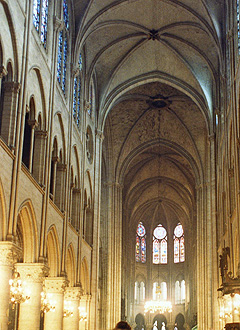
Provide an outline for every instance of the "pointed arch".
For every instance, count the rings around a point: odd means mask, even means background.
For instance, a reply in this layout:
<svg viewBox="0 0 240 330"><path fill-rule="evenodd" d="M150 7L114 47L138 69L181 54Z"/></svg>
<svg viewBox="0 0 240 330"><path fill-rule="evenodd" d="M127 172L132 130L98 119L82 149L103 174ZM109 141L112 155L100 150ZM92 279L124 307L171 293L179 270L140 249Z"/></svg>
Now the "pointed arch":
<svg viewBox="0 0 240 330"><path fill-rule="evenodd" d="M69 285L72 286L74 286L75 282L75 271L76 267L75 256L74 249L72 243L70 243L68 249L67 248L66 263L66 268L67 276L69 281Z"/></svg>
<svg viewBox="0 0 240 330"><path fill-rule="evenodd" d="M49 229L47 235L47 255L49 270L49 276L53 277L54 276L58 276L60 272L60 256L59 241L56 228L55 225L52 225Z"/></svg>
<svg viewBox="0 0 240 330"><path fill-rule="evenodd" d="M83 292L83 294L90 294L90 282L89 269L86 258L84 257L81 264L81 271L80 276Z"/></svg>
<svg viewBox="0 0 240 330"><path fill-rule="evenodd" d="M16 237L17 231L17 225L19 222L19 224L22 229L23 251L23 262L36 262L38 258L38 232L36 222L36 218L32 203L30 200L26 200L20 207L18 213L17 218L14 224L14 234Z"/></svg>

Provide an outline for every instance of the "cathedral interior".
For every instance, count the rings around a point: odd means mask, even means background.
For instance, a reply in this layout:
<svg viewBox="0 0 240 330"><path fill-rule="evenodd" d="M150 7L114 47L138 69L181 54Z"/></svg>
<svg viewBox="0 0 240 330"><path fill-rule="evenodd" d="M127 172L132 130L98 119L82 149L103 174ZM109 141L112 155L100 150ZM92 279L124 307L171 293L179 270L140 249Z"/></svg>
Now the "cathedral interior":
<svg viewBox="0 0 240 330"><path fill-rule="evenodd" d="M0 0L0 288L0 330L112 330L117 322L125 319L134 330L235 330L240 328L240 90L240 39L239 0Z"/></svg>

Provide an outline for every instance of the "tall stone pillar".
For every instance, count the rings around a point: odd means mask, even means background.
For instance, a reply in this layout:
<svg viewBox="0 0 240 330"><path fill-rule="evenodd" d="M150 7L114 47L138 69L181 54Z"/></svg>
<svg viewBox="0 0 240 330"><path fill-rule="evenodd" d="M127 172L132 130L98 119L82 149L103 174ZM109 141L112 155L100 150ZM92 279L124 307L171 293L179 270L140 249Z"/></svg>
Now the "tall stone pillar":
<svg viewBox="0 0 240 330"><path fill-rule="evenodd" d="M7 330L8 328L8 313L10 298L10 292L9 281L12 277L13 266L15 261L16 261L17 257L20 253L20 249L11 242L0 242L0 275L1 291L0 298L1 296L0 309L0 329L3 330Z"/></svg>
<svg viewBox="0 0 240 330"><path fill-rule="evenodd" d="M45 277L48 273L48 267L41 263L19 263L15 265L15 269L20 275L23 285L24 290L31 298L25 302L20 304L19 319L19 325L18 330L24 330L28 329L35 330L39 330L40 322L41 297L41 293L43 289L43 281Z"/></svg>
<svg viewBox="0 0 240 330"><path fill-rule="evenodd" d="M55 305L55 311L53 312L49 312L45 314L44 326L44 330L62 330L63 328L63 321L64 299L64 292L67 285L67 282L65 278L61 277L49 277L45 279L45 289L47 294L51 294L51 302L52 300L54 307Z"/></svg>
<svg viewBox="0 0 240 330"><path fill-rule="evenodd" d="M79 330L86 330L90 329L89 318L90 311L90 307L91 295L82 295L80 299L80 303L79 307L81 312L85 312L86 314L86 320L80 320L79 323Z"/></svg>
<svg viewBox="0 0 240 330"><path fill-rule="evenodd" d="M63 324L63 329L66 330L78 330L79 324L79 308L80 294L80 290L82 290L78 287L69 287L71 288L66 288L66 290L64 296L64 302L67 302L72 308L73 315L70 317L64 317Z"/></svg>

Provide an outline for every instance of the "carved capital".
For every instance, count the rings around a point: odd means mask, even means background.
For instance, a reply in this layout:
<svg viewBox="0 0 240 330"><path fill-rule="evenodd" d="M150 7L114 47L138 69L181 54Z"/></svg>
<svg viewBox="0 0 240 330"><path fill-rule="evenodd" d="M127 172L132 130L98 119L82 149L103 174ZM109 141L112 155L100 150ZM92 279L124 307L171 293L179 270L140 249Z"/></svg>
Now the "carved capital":
<svg viewBox="0 0 240 330"><path fill-rule="evenodd" d="M101 130L97 129L96 129L95 133L97 138L99 138L102 142L104 138L103 132Z"/></svg>
<svg viewBox="0 0 240 330"><path fill-rule="evenodd" d="M38 126L38 122L34 119L29 119L28 121L28 125L32 127L32 129L33 129Z"/></svg>
<svg viewBox="0 0 240 330"><path fill-rule="evenodd" d="M79 287L69 287L67 288L66 289L64 295L64 299L67 300L79 300L82 293L82 289Z"/></svg>
<svg viewBox="0 0 240 330"><path fill-rule="evenodd" d="M0 79L4 77L2 76L6 76L7 75L7 71L4 66L0 66Z"/></svg>
<svg viewBox="0 0 240 330"><path fill-rule="evenodd" d="M47 293L64 293L66 286L67 288L68 282L65 277L47 277L45 280L45 288Z"/></svg>
<svg viewBox="0 0 240 330"><path fill-rule="evenodd" d="M57 168L59 171L66 171L67 169L67 164L58 163Z"/></svg>
<svg viewBox="0 0 240 330"><path fill-rule="evenodd" d="M3 83L3 87L4 91L9 92L13 92L11 93L15 92L17 94L19 92L21 85L20 83L16 82L7 82L7 81Z"/></svg>
<svg viewBox="0 0 240 330"><path fill-rule="evenodd" d="M21 279L29 280L33 282L43 282L43 279L47 276L49 272L49 268L44 264L40 263L19 263L15 264L16 271L19 272Z"/></svg>
<svg viewBox="0 0 240 330"><path fill-rule="evenodd" d="M14 263L18 261L16 260L19 260L22 253L22 250L18 246L11 242L5 241L7 242L0 242L0 264L2 265L6 265L12 267L13 267Z"/></svg>
<svg viewBox="0 0 240 330"><path fill-rule="evenodd" d="M35 135L37 138L46 139L48 135L48 132L43 130L35 130Z"/></svg>

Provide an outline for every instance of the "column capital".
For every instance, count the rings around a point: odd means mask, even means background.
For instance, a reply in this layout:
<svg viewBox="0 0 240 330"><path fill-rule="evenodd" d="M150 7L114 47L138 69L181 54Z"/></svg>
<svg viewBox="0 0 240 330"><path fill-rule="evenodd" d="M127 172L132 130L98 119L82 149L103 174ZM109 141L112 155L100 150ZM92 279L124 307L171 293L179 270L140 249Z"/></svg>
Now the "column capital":
<svg viewBox="0 0 240 330"><path fill-rule="evenodd" d="M102 142L104 139L104 135L102 131L98 129L96 129L95 132L96 137L100 139Z"/></svg>
<svg viewBox="0 0 240 330"><path fill-rule="evenodd" d="M6 81L3 84L3 89L6 91L18 93L20 89L21 85L20 83L11 81L10 82Z"/></svg>
<svg viewBox="0 0 240 330"><path fill-rule="evenodd" d="M45 278L45 288L47 293L64 293L66 286L67 288L68 283L67 279L64 277L49 277Z"/></svg>
<svg viewBox="0 0 240 330"><path fill-rule="evenodd" d="M4 66L0 66L0 79L4 77L2 76L6 76L7 75L7 71L5 67Z"/></svg>
<svg viewBox="0 0 240 330"><path fill-rule="evenodd" d="M82 289L79 287L67 287L64 294L64 299L69 300L79 300L82 293Z"/></svg>
<svg viewBox="0 0 240 330"><path fill-rule="evenodd" d="M13 264L19 260L22 253L22 250L15 244L11 242L7 241L1 241L0 244L0 264L4 265L13 266Z"/></svg>
<svg viewBox="0 0 240 330"><path fill-rule="evenodd" d="M66 171L67 169L67 164L58 163L57 168L59 171Z"/></svg>
<svg viewBox="0 0 240 330"><path fill-rule="evenodd" d="M43 138L43 139L47 138L48 134L48 132L43 130L38 130L37 128L34 133L36 137Z"/></svg>
<svg viewBox="0 0 240 330"><path fill-rule="evenodd" d="M16 263L15 266L16 271L19 272L21 278L23 279L41 283L46 276L47 276L49 272L49 268L44 264L40 263Z"/></svg>

